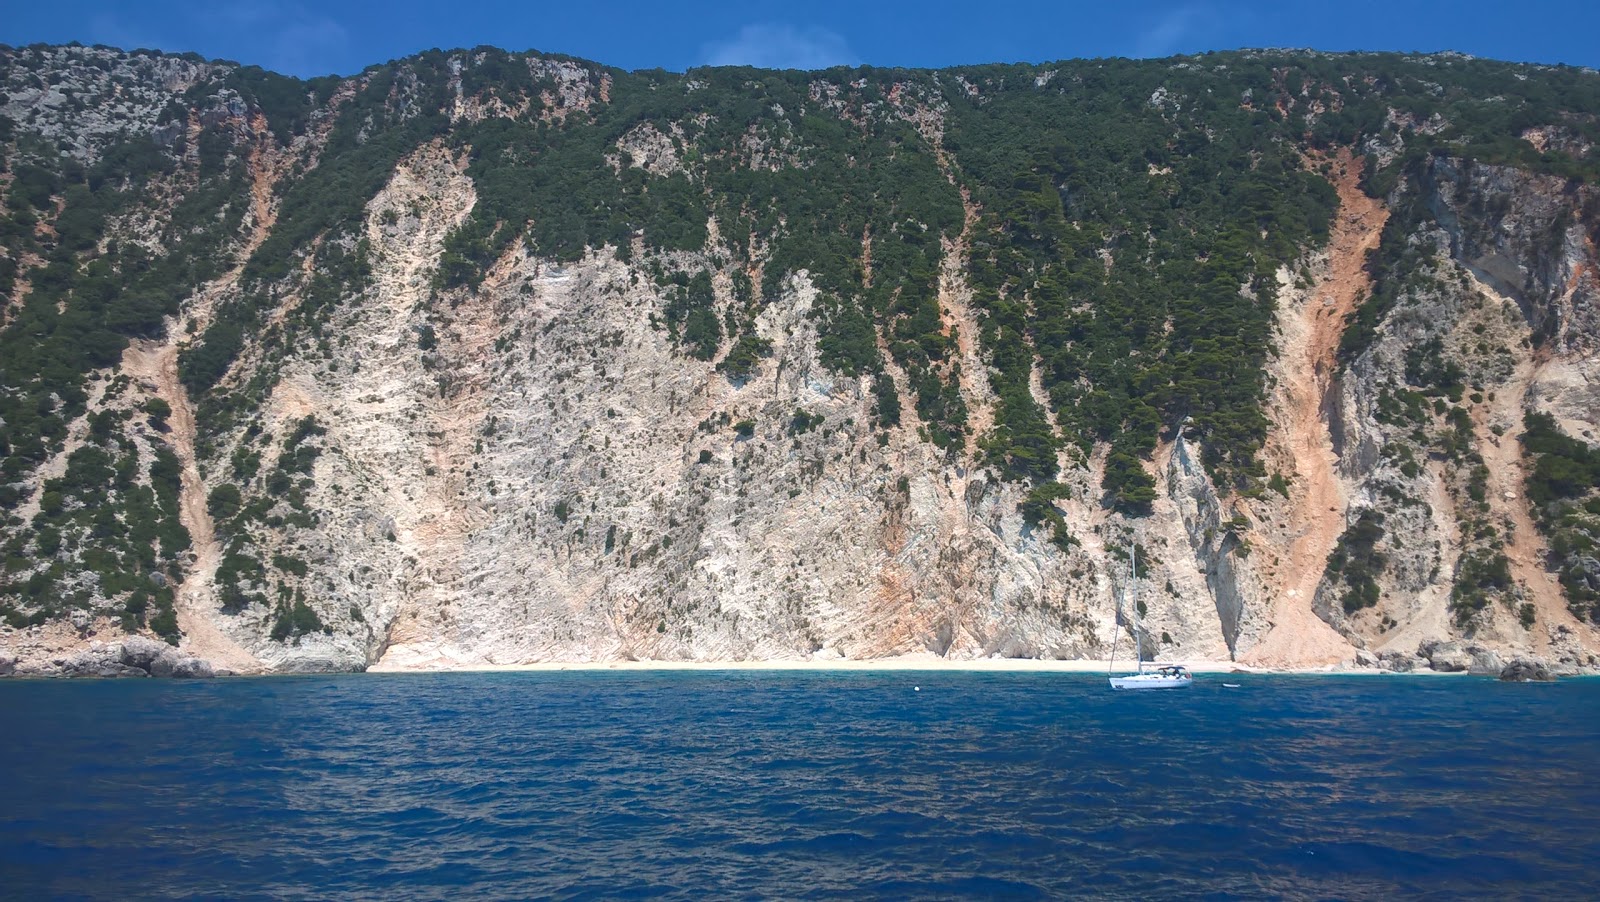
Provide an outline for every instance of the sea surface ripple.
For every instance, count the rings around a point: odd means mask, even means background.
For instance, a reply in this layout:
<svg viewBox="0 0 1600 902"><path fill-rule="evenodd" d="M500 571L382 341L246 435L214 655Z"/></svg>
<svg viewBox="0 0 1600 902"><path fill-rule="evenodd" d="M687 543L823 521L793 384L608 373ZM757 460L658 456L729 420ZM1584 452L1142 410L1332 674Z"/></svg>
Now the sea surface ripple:
<svg viewBox="0 0 1600 902"><path fill-rule="evenodd" d="M1115 694L1093 675L932 672L609 672L605 671L94 682L0 681L0 895L9 898L852 898L1593 898L1600 878L1600 680L1510 686L1477 679L1278 676L1201 677L1190 692Z"/></svg>

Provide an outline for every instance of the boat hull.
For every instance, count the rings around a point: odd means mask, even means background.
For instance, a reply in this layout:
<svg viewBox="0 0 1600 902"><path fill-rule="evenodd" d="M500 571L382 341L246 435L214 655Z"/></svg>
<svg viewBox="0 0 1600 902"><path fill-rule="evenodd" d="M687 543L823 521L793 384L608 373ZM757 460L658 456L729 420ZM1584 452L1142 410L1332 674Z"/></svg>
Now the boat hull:
<svg viewBox="0 0 1600 902"><path fill-rule="evenodd" d="M1115 690L1148 690L1189 688L1193 683L1193 677L1172 678L1156 674L1144 674L1124 677L1109 677L1110 686Z"/></svg>

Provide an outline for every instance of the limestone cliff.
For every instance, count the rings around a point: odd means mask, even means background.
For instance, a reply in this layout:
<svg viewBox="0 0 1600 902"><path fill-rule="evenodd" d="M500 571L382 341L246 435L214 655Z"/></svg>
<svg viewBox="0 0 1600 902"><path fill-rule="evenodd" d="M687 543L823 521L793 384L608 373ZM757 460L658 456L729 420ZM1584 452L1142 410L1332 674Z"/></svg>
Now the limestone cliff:
<svg viewBox="0 0 1600 902"><path fill-rule="evenodd" d="M1250 266L1213 280L1268 328L1240 410L1184 399L1186 368L1216 342L1114 352L1161 361L1112 383L1085 318L1163 243L1122 221L1089 234L1093 189L1056 158L1018 165L1043 187L1019 201L982 183L989 154L970 137L1035 93L1089 91L1096 74L901 73L887 83L808 76L786 110L745 72L736 91L706 72L666 83L573 61L460 52L310 85L188 59L75 48L5 50L6 319L13 344L86 302L94 277L115 285L73 342L118 342L75 380L37 364L4 372L8 407L4 656L19 672L73 671L71 653L124 632L153 632L234 673L429 668L546 661L872 658L923 652L950 657L1103 658L1138 608L1148 652L1162 659L1286 666L1477 666L1531 652L1567 668L1596 666L1600 637L1575 592L1593 564L1592 524L1529 503L1525 412L1551 414L1560 433L1592 448L1600 431L1598 190L1583 178L1461 154L1407 152L1433 130L1392 108L1381 127L1311 138L1338 87L1293 73L1306 59L1245 56L1265 81L1238 94L1234 114L1282 124L1283 177L1328 217L1285 246L1268 226L1240 231ZM927 179L846 234L826 210L723 202L740 178L813 181L830 165L842 185ZM1198 62L1129 70L1141 117L1199 141L1211 112L1177 85ZM568 221L538 179L557 164L621 188ZM1171 146L1133 167L1141 191L1183 207L1176 167L1207 152ZM1580 126L1556 124L1522 139L1530 152L1589 161ZM655 103L673 91L691 113L622 113L603 141L571 149L618 105ZM143 290L146 271L162 277L137 324L107 321L104 307ZM1117 329L1158 336L1193 328L1176 307ZM68 247L73 205L101 209L100 232ZM1132 385L1162 399L1092 425ZM730 143L704 137L743 115ZM829 226L799 245L808 216ZM823 137L861 143L832 156Z"/></svg>

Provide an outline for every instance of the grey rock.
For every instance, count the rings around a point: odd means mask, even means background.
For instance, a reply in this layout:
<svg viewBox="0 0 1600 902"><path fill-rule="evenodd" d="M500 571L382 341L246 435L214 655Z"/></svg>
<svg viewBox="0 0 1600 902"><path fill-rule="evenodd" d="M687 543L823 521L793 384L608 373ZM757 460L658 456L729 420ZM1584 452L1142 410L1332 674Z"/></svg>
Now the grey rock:
<svg viewBox="0 0 1600 902"><path fill-rule="evenodd" d="M1363 649L1357 651L1355 657L1355 662L1356 666L1364 668L1372 668L1380 666L1380 659L1368 651Z"/></svg>
<svg viewBox="0 0 1600 902"><path fill-rule="evenodd" d="M151 662L150 672L152 676L168 678L210 678L214 676L214 671L209 662L196 658L173 649L168 649Z"/></svg>
<svg viewBox="0 0 1600 902"><path fill-rule="evenodd" d="M214 74L227 72L227 67L146 53L126 53L108 48L50 47L39 51L50 71L60 77L59 83L49 84L42 80L12 81L0 95L0 112L32 131L52 139L67 153L86 162L96 159L103 149L134 134L157 132L160 115L169 103ZM159 135L175 143L186 127L186 122L171 122ZM80 104L68 101L67 90L78 97L113 97L117 99ZM227 89L213 90L221 102Z"/></svg>
<svg viewBox="0 0 1600 902"><path fill-rule="evenodd" d="M115 653L109 654L107 648L97 641L88 648L71 655L52 659L51 663L55 672L68 677L117 676L122 666Z"/></svg>
<svg viewBox="0 0 1600 902"><path fill-rule="evenodd" d="M1415 655L1395 652L1386 652L1379 656L1380 666L1393 672L1404 673L1412 672L1418 665L1419 660Z"/></svg>
<svg viewBox="0 0 1600 902"><path fill-rule="evenodd" d="M123 664L149 671L154 661L172 648L165 643L142 636L132 636L122 642L121 647L120 660Z"/></svg>
<svg viewBox="0 0 1600 902"><path fill-rule="evenodd" d="M1457 642L1428 642L1420 650L1420 654L1428 660L1430 668L1438 672L1466 672L1473 666L1473 656Z"/></svg>
<svg viewBox="0 0 1600 902"><path fill-rule="evenodd" d="M179 121L173 121L155 127L151 132L151 139L160 146L170 150L177 144L178 139L184 135L186 131L187 123Z"/></svg>
<svg viewBox="0 0 1600 902"><path fill-rule="evenodd" d="M155 657L149 664L149 671L152 676L161 677L171 677L181 657L177 654L168 650Z"/></svg>
<svg viewBox="0 0 1600 902"><path fill-rule="evenodd" d="M88 652L73 657L64 662L59 671L62 676L74 678L148 677L149 673L142 669L125 665L118 661L93 652Z"/></svg>
<svg viewBox="0 0 1600 902"><path fill-rule="evenodd" d="M1505 662L1494 651L1477 646L1468 646L1467 651L1471 658L1471 663L1468 668L1468 672L1475 675L1496 675L1502 672Z"/></svg>
<svg viewBox="0 0 1600 902"><path fill-rule="evenodd" d="M174 664L170 677L181 679L209 679L215 677L216 673L209 662L199 658L185 657Z"/></svg>
<svg viewBox="0 0 1600 902"><path fill-rule="evenodd" d="M1544 662L1534 658L1519 657L1507 664L1499 673L1499 680L1508 682L1554 681L1555 677Z"/></svg>
<svg viewBox="0 0 1600 902"><path fill-rule="evenodd" d="M1600 591L1600 560L1588 555L1577 557L1569 571L1569 577L1590 591Z"/></svg>
<svg viewBox="0 0 1600 902"><path fill-rule="evenodd" d="M15 673L17 664L17 658L9 654L0 654L0 676L8 676Z"/></svg>

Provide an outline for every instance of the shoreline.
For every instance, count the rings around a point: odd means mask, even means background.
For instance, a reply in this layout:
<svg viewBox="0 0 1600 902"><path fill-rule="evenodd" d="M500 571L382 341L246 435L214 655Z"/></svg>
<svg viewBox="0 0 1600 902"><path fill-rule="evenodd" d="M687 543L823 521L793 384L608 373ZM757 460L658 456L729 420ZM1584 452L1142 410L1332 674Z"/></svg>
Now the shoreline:
<svg viewBox="0 0 1600 902"><path fill-rule="evenodd" d="M955 661L892 658L834 660L823 662L799 660L748 661L633 661L531 662L514 664L454 663L443 666L376 666L363 670L219 672L205 675L165 675L154 677L159 681L169 680L295 678L366 675L411 676L499 673L668 673L901 673L946 674L977 673L1090 675L1103 677L1128 675L1132 670L1119 667L1114 674L1108 670L1108 662L1088 660L986 659ZM1437 671L1426 667L1408 671L1330 665L1318 667L1260 667L1221 662L1182 664L1195 675L1213 678L1197 682L1216 682L1215 677L1282 676L1461 678L1497 679L1497 674L1485 672ZM115 680L131 676L152 677L150 673L66 673L23 667L0 674L0 682L42 680L96 681ZM1558 680L1600 677L1600 671L1582 669L1551 674Z"/></svg>
<svg viewBox="0 0 1600 902"><path fill-rule="evenodd" d="M952 660L930 655L907 655L872 659L787 659L732 661L623 660L619 661L554 661L507 664L443 661L400 665L380 663L368 668L367 673L405 674L513 672L662 671L732 672L745 671L885 672L1084 673L1109 675L1111 661L1089 659L1055 660L1015 658L991 658ZM1342 668L1338 666L1269 668L1249 666L1230 662L1207 661L1199 662L1162 662L1155 665L1181 664L1195 674L1285 674L1382 675L1394 672L1364 668ZM1117 674L1132 672L1132 667L1117 666ZM1453 675L1424 670L1424 675Z"/></svg>
<svg viewBox="0 0 1600 902"><path fill-rule="evenodd" d="M73 655L20 655L0 646L0 678L108 678L149 676L178 678L304 676L360 673L391 674L606 672L650 672L975 673L1126 675L1134 671L1134 661L1100 659L969 658L951 659L925 652L875 658L849 658L834 655L750 660L678 660L648 659L552 660L497 663L466 655L453 648L407 649L360 669L335 666L279 670L267 667L233 671L149 640L136 637L120 643L91 643L91 648ZM1435 670L1425 664L1406 670L1359 665L1352 661L1309 666L1291 664L1274 666L1214 660L1145 662L1147 669L1165 665L1182 665L1198 676L1256 675L1401 676L1468 676L1497 677L1501 674L1480 669ZM1595 667L1550 665L1552 677L1600 676Z"/></svg>

